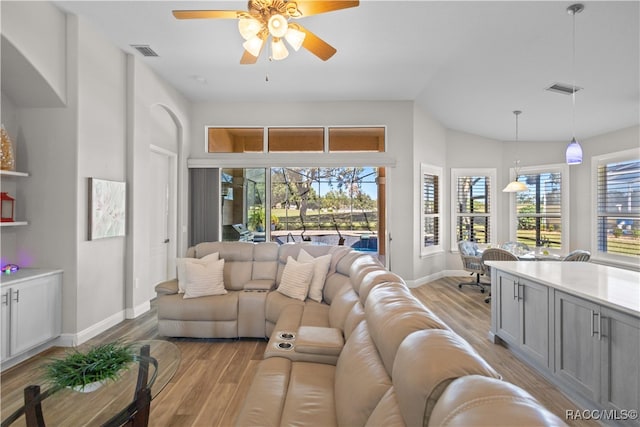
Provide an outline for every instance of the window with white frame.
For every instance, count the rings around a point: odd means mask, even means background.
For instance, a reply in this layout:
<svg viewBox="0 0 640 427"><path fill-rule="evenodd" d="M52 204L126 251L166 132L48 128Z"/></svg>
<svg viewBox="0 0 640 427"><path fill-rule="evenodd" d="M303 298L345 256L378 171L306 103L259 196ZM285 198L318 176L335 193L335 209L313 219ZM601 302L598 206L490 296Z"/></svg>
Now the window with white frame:
<svg viewBox="0 0 640 427"><path fill-rule="evenodd" d="M592 164L595 183L594 187L595 194L593 198L595 205L595 228L593 250L599 257L623 261L633 261L637 262L640 258L640 150L635 149L617 153L594 157Z"/></svg>
<svg viewBox="0 0 640 427"><path fill-rule="evenodd" d="M441 196L442 174L442 168L429 165L421 164L421 181L422 185L421 202L421 207L422 211L421 218L421 255L425 256L442 250L441 235Z"/></svg>
<svg viewBox="0 0 640 427"><path fill-rule="evenodd" d="M495 226L495 205L496 195L495 191L496 169L455 169L451 169L452 196L452 237L451 242L452 250L457 250L457 242L461 240L468 240L480 243L492 243Z"/></svg>
<svg viewBox="0 0 640 427"><path fill-rule="evenodd" d="M526 183L528 190L516 193L511 205L512 223L510 239L526 244L530 247L540 246L561 249L568 246L569 238L569 228L568 224L569 212L569 173L567 165L548 165L544 166L521 168L518 177L518 181ZM513 215L515 211L515 222Z"/></svg>

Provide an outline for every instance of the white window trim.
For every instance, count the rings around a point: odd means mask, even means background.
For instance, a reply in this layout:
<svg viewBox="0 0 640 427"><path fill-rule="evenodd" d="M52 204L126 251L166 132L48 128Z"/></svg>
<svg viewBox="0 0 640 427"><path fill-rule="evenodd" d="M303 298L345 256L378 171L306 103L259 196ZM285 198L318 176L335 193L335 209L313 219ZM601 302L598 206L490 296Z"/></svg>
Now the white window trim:
<svg viewBox="0 0 640 427"><path fill-rule="evenodd" d="M640 159L640 148L626 150L592 157L591 164L592 189L591 196L591 216L590 220L592 229L591 236L591 259L600 263L614 266L627 267L638 269L638 261L631 258L619 255L605 253L598 250L598 241L597 243L598 227L597 221L598 213L598 167L603 164L624 161Z"/></svg>
<svg viewBox="0 0 640 427"><path fill-rule="evenodd" d="M529 166L519 168L519 175L560 172L561 176L562 187L561 188L562 193L561 198L561 215L562 219L561 224L562 229L561 238L562 243L560 251L566 251L570 244L570 167L566 164L551 164L547 165ZM518 220L516 210L516 193L509 194L509 241L517 241L517 228ZM510 168L510 181L514 181L516 177L515 168Z"/></svg>
<svg viewBox="0 0 640 427"><path fill-rule="evenodd" d="M443 168L437 166L421 163L421 168L419 190L420 188L419 203L418 205L420 214L420 238L419 242L420 248L420 258L429 256L443 251L443 190L444 186L443 177ZM423 209L424 203L423 196L424 176L425 174L437 176L438 178L438 203L439 209L438 213L433 215L439 217L438 226L438 238L439 244L427 247L424 246L425 232L424 234L425 224L425 215Z"/></svg>
<svg viewBox="0 0 640 427"><path fill-rule="evenodd" d="M492 245L496 244L495 240L497 233L496 225L497 221L496 217L497 213L497 172L496 168L451 168L451 214L450 229L451 235L450 241L451 247L451 252L458 252L456 229L457 217L457 202L458 198L457 191L457 182L459 177L464 176L486 176L490 178L490 190L489 199L490 203L489 210L489 228L491 232L490 240Z"/></svg>

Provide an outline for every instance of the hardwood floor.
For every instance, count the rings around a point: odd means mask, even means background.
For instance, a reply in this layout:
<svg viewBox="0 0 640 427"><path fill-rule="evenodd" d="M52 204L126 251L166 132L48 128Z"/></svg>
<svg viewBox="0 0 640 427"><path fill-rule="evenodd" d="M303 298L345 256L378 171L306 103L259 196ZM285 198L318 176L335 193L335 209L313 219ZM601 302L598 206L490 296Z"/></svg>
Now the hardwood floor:
<svg viewBox="0 0 640 427"><path fill-rule="evenodd" d="M233 424L266 346L266 341L261 339L220 340L206 339L181 339L158 337L155 304L152 303L151 311L136 319L124 321L83 345L87 346L118 339L127 340L166 339L176 344L181 352L181 363L172 380L151 403L150 426L216 426L225 427ZM472 288L458 289L457 283L467 278L452 277L441 279L412 290L413 294L465 339L507 380L516 384L529 392L550 410L565 419L565 409L577 409L575 405L543 377L513 356L505 347L491 343L488 339L490 308L484 301L485 295ZM15 407L19 407L23 398L22 385L30 383L39 384L39 367L50 357L64 353L65 349L55 348L3 372L0 378L1 419L7 417ZM594 426L599 424L589 421L566 421L571 426Z"/></svg>

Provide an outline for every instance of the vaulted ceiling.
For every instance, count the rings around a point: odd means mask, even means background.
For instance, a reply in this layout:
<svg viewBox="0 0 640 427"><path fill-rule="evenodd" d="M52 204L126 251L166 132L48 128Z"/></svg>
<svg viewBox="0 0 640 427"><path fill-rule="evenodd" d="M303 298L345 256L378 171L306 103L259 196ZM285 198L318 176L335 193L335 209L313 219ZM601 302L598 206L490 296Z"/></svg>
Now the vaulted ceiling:
<svg viewBox="0 0 640 427"><path fill-rule="evenodd" d="M636 1L607 1L585 2L585 10L576 16L575 74L572 65L572 16L565 11L571 3L562 1L389 1L362 0L358 7L302 18L299 23L338 49L335 55L325 63L304 49L293 52L284 61L269 61L265 52L255 65L240 65L243 42L235 20L176 20L170 12L175 9L214 9L247 10L244 1L55 1L64 10L79 15L125 51L134 54L193 102L297 102L414 100L447 128L501 140L514 140L513 110L521 109L519 136L521 141L569 141L572 130L572 97L544 90L553 83L575 84L583 89L576 94L575 126L577 136L582 139L638 124L640 115L640 3ZM141 57L131 44L149 45L159 57Z"/></svg>

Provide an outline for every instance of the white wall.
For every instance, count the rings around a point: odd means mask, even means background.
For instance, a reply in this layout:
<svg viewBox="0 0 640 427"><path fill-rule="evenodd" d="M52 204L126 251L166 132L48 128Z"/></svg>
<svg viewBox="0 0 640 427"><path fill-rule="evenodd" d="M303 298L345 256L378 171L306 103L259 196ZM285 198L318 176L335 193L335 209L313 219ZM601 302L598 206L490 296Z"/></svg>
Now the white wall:
<svg viewBox="0 0 640 427"><path fill-rule="evenodd" d="M415 203L413 221L412 246L413 250L412 257L414 261L413 274L410 285L419 285L439 278L446 265L446 255L448 251L448 220L449 211L447 201L446 185L448 181L446 165L447 157L447 150L446 129L421 107L417 103L414 112L413 163L413 172L410 178L414 186L413 199ZM442 252L424 257L420 257L422 244L421 239L422 191L421 163L424 163L443 168L443 174L441 186L443 206L441 206L442 222L441 232Z"/></svg>

